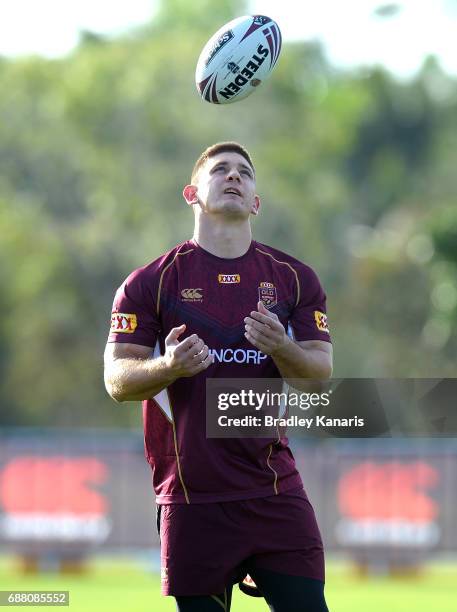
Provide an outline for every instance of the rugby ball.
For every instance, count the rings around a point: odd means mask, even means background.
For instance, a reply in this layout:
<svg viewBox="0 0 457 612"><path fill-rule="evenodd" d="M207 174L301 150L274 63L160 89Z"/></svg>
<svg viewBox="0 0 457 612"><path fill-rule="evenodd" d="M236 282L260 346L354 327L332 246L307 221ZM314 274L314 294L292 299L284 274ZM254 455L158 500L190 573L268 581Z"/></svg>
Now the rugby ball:
<svg viewBox="0 0 457 612"><path fill-rule="evenodd" d="M216 104L228 104L244 99L256 90L261 83L269 76L278 59L281 49L281 33L277 23L267 16L259 15L241 16L231 21L218 30L205 45L198 60L195 77L197 89L203 100Z"/></svg>

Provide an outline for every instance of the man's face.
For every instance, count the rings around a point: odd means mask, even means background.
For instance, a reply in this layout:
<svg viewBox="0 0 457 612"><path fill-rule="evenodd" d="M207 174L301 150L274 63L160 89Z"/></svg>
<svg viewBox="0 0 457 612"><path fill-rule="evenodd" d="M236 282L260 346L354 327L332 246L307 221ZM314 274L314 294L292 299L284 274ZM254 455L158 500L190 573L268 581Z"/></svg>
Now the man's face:
<svg viewBox="0 0 457 612"><path fill-rule="evenodd" d="M255 178L253 170L245 158L236 152L224 152L211 157L200 170L196 182L198 200L203 211L210 214L215 213L228 214L232 217L248 217L251 213L256 214L259 204L259 200L255 193Z"/></svg>

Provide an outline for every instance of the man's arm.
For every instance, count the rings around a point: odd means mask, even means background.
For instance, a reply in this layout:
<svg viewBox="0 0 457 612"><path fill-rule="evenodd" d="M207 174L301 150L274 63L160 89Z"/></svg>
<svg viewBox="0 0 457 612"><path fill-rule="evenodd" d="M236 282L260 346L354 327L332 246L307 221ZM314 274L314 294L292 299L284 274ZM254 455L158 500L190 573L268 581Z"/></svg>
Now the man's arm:
<svg viewBox="0 0 457 612"><path fill-rule="evenodd" d="M300 342L292 340L285 334L285 342L278 350L271 355L283 378L307 378L319 380L325 380L331 377L333 366L333 349L331 343L319 340L305 341Z"/></svg>
<svg viewBox="0 0 457 612"><path fill-rule="evenodd" d="M245 318L245 337L255 346L272 357L283 378L291 379L307 378L321 380L326 380L331 376L333 363L333 352L331 344L324 341L316 340L297 342L289 338L276 314L269 312L262 302L258 302L258 311L251 312L250 316Z"/></svg>
<svg viewBox="0 0 457 612"><path fill-rule="evenodd" d="M174 382L177 378L193 376L206 369L213 361L205 344L195 333L179 343L178 338L185 330L185 324L171 330L165 341L165 355L155 358L151 356L151 347L127 343L107 343L104 356L105 367L104 371L105 387L112 398L119 402L149 399Z"/></svg>

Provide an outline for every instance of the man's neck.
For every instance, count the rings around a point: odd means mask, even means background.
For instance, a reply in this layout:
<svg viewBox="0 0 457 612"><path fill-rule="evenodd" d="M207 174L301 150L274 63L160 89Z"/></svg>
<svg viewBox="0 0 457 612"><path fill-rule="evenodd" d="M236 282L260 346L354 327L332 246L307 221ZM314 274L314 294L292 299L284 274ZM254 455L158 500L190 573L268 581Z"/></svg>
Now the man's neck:
<svg viewBox="0 0 457 612"><path fill-rule="evenodd" d="M220 226L210 228L203 228L197 224L195 227L193 238L197 244L210 253L222 258L231 259L239 257L245 254L249 249L252 239L250 223L240 225Z"/></svg>

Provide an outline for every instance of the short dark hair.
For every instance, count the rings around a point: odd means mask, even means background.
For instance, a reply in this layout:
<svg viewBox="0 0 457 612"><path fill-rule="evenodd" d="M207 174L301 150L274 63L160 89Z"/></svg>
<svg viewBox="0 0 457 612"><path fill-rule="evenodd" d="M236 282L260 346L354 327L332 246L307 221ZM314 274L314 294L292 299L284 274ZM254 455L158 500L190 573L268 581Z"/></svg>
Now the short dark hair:
<svg viewBox="0 0 457 612"><path fill-rule="evenodd" d="M194 166L191 177L191 183L193 184L196 177L202 166L212 157L225 152L235 152L242 156L249 164L255 175L255 171L253 163L249 153L243 146L236 142L232 141L228 141L226 142L219 142L208 147L200 156L197 160Z"/></svg>

